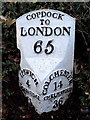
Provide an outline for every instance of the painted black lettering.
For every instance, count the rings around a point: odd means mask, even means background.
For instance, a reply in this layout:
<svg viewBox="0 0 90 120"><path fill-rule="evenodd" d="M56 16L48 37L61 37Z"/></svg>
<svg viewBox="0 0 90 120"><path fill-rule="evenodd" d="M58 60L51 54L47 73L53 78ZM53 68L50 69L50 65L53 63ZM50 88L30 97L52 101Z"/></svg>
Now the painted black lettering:
<svg viewBox="0 0 90 120"><path fill-rule="evenodd" d="M50 81L54 79L54 77L52 73L49 77L50 82L52 82Z"/></svg>
<svg viewBox="0 0 90 120"><path fill-rule="evenodd" d="M46 16L46 12L42 11L41 13L41 17L45 17Z"/></svg>
<svg viewBox="0 0 90 120"><path fill-rule="evenodd" d="M27 33L25 29L23 28L25 27L21 27L21 36L27 36Z"/></svg>
<svg viewBox="0 0 90 120"><path fill-rule="evenodd" d="M57 36L61 35L62 31L63 30L59 27L56 27L54 30L54 34Z"/></svg>
<svg viewBox="0 0 90 120"><path fill-rule="evenodd" d="M64 27L63 28L62 34L64 37L66 32L70 37L70 28L72 27L66 27L68 28Z"/></svg>
<svg viewBox="0 0 90 120"><path fill-rule="evenodd" d="M27 20L31 20L31 16L29 15L27 15L26 18Z"/></svg>
<svg viewBox="0 0 90 120"><path fill-rule="evenodd" d="M58 82L54 82L54 91L55 91L62 88L63 85L61 80Z"/></svg>
<svg viewBox="0 0 90 120"><path fill-rule="evenodd" d="M54 72L54 76L57 77L61 76L60 75L59 71L55 71L57 72Z"/></svg>
<svg viewBox="0 0 90 120"><path fill-rule="evenodd" d="M45 24L44 23L43 24L44 20L45 19L40 19L41 25Z"/></svg>
<svg viewBox="0 0 90 120"><path fill-rule="evenodd" d="M53 32L51 27L46 27L45 32L45 36L51 36Z"/></svg>
<svg viewBox="0 0 90 120"><path fill-rule="evenodd" d="M34 19L36 18L36 14L34 12L32 15L33 20Z"/></svg>
<svg viewBox="0 0 90 120"><path fill-rule="evenodd" d="M54 13L52 14L53 18L57 18L58 13L57 15L57 13Z"/></svg>
<svg viewBox="0 0 90 120"><path fill-rule="evenodd" d="M35 79L35 76L32 72L31 77L33 79Z"/></svg>
<svg viewBox="0 0 90 120"><path fill-rule="evenodd" d="M20 72L20 75L23 79L24 75L22 69Z"/></svg>
<svg viewBox="0 0 90 120"><path fill-rule="evenodd" d="M38 12L36 14L38 19L39 17L40 19L40 12Z"/></svg>
<svg viewBox="0 0 90 120"><path fill-rule="evenodd" d="M26 82L26 83L29 89L31 86L31 85L28 79Z"/></svg>
<svg viewBox="0 0 90 120"><path fill-rule="evenodd" d="M51 17L52 13L51 12L47 12L47 16L50 17Z"/></svg>
<svg viewBox="0 0 90 120"><path fill-rule="evenodd" d="M39 33L42 35L44 34L44 27L38 28L40 27L36 27L36 34L38 37Z"/></svg>
<svg viewBox="0 0 90 120"><path fill-rule="evenodd" d="M58 19L64 20L63 19L62 17L65 15L59 14Z"/></svg>
<svg viewBox="0 0 90 120"><path fill-rule="evenodd" d="M28 29L28 33L31 37L32 36L35 34L35 28L31 27Z"/></svg>
<svg viewBox="0 0 90 120"><path fill-rule="evenodd" d="M38 84L38 82L35 82L36 87Z"/></svg>
<svg viewBox="0 0 90 120"><path fill-rule="evenodd" d="M48 25L50 24L50 20L48 18L46 21L45 19L45 24Z"/></svg>
<svg viewBox="0 0 90 120"><path fill-rule="evenodd" d="M65 70L64 72L64 76L67 78L69 74L69 72Z"/></svg>
<svg viewBox="0 0 90 120"><path fill-rule="evenodd" d="M64 74L64 70L61 70L60 72L60 76L63 76Z"/></svg>

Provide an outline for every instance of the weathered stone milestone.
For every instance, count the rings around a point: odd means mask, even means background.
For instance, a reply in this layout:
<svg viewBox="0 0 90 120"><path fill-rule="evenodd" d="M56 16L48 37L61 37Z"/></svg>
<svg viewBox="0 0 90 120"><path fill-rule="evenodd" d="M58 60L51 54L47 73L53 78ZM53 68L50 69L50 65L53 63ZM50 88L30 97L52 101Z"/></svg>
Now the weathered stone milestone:
<svg viewBox="0 0 90 120"><path fill-rule="evenodd" d="M54 111L58 110L60 106L64 104L73 90L73 70L74 50L75 29L75 18L72 17L68 15L67 14L57 10L45 9L41 9L43 10L38 10L27 13L19 17L16 21L17 41L17 48L20 49L21 54L21 58L19 76L19 85L23 93L27 98L28 96L28 102L31 101L37 112L40 114L44 112Z"/></svg>

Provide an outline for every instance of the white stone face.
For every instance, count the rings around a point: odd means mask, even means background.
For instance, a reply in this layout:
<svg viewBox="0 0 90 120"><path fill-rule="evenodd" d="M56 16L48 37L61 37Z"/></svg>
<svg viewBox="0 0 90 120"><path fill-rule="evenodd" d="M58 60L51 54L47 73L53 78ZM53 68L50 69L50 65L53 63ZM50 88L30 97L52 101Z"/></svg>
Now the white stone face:
<svg viewBox="0 0 90 120"><path fill-rule="evenodd" d="M32 103L35 107L36 111L40 114L44 112L54 111L58 109L61 105L63 105L66 100L67 100L69 95L72 91L73 85L72 76L73 78L73 70L74 50L75 29L75 19L68 15L60 11L48 9L45 9L41 10L33 11L23 15L16 20L17 38L17 46L19 50L20 48L21 54L21 64L20 62L21 69L19 72L19 84L24 94L30 99Z"/></svg>

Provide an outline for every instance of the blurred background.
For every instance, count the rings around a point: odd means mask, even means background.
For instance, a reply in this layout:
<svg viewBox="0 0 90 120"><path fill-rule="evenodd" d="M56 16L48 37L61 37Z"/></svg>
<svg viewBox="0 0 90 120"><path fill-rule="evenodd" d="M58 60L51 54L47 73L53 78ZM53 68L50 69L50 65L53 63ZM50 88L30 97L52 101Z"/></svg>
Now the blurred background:
<svg viewBox="0 0 90 120"><path fill-rule="evenodd" d="M5 18L5 19L2 23L2 46L0 49L2 49L2 78L3 76L2 85L2 105L3 113L2 120L90 120L90 4L89 2L81 3L74 2L76 3L70 2L33 2L35 3L29 2L3 2L2 5L2 14ZM25 98L20 89L18 85L18 72L20 68L20 52L17 48L16 43L16 26L15 19L28 12L36 10L40 10L38 9L50 9L59 10L66 13L71 16L76 18L76 22L75 41L75 49L74 70L74 75L73 79L74 85L73 92L70 97L63 106L60 107L58 111L46 113L41 114L43 115L39 115L35 112L35 108L31 105L33 104L28 105L27 98Z"/></svg>

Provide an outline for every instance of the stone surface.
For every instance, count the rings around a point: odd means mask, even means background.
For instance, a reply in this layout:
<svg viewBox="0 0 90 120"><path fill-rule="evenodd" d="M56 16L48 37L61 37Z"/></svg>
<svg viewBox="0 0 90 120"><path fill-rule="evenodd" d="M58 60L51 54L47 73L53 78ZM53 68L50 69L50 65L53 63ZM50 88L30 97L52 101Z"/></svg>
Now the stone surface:
<svg viewBox="0 0 90 120"><path fill-rule="evenodd" d="M39 10L30 12L23 15L16 20L17 38L17 48L20 49L21 53L21 64L20 62L21 69L19 72L19 84L23 92L29 99L35 107L36 111L40 114L44 112L54 111L58 109L61 105L63 105L66 100L67 100L69 95L72 91L73 87L73 79L72 81L73 75L73 70L74 50L75 29L75 19L68 15L60 11L48 9L42 9L44 10Z"/></svg>

